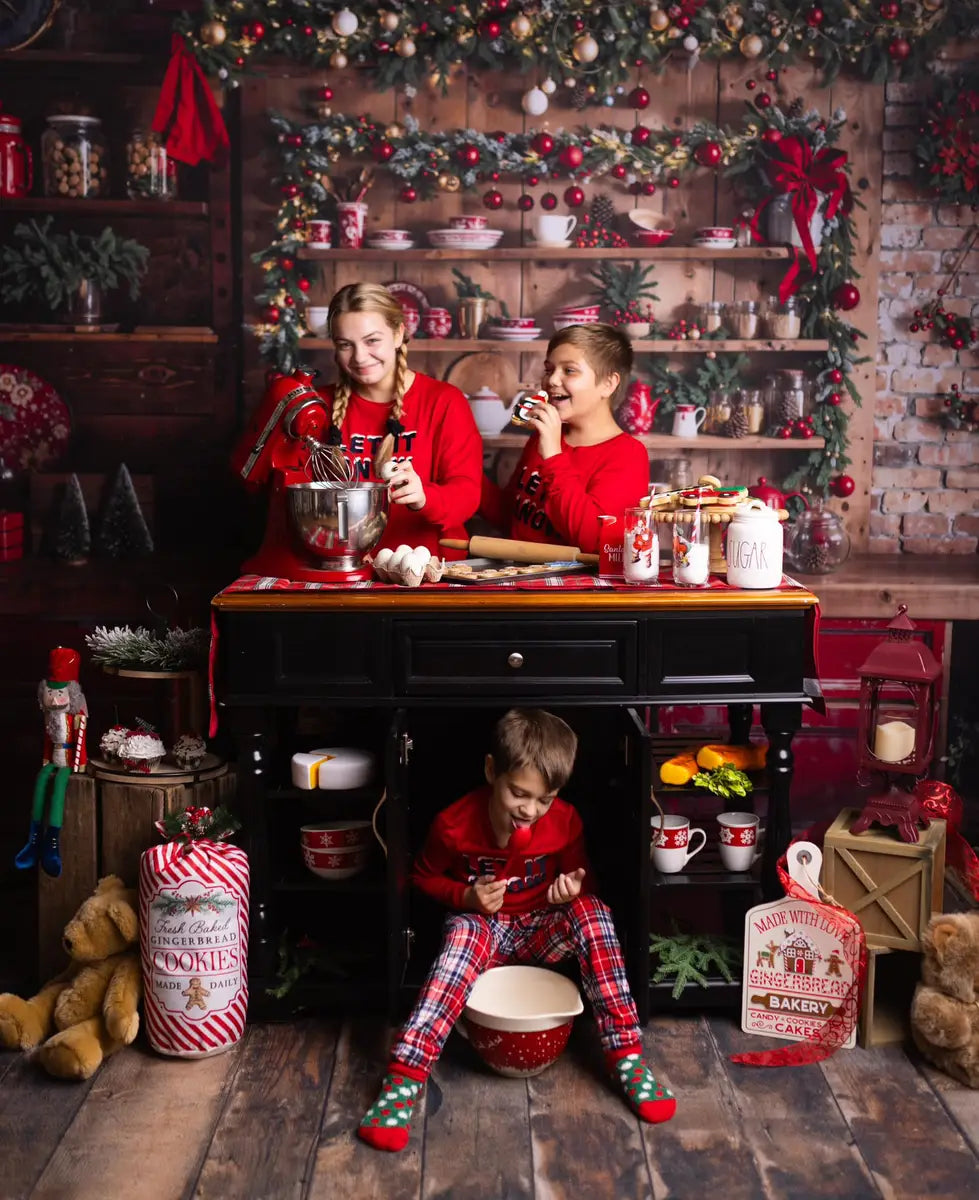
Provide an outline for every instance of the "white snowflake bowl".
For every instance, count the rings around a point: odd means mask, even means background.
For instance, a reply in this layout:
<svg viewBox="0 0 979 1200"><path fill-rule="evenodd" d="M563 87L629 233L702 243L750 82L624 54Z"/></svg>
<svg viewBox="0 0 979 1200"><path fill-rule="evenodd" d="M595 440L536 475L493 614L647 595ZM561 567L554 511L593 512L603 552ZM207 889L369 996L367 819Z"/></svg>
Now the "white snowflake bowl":
<svg viewBox="0 0 979 1200"><path fill-rule="evenodd" d="M344 880L355 876L365 869L370 859L371 853L371 846L338 847L319 849L305 844L302 848L303 862L313 874L325 880L333 882Z"/></svg>

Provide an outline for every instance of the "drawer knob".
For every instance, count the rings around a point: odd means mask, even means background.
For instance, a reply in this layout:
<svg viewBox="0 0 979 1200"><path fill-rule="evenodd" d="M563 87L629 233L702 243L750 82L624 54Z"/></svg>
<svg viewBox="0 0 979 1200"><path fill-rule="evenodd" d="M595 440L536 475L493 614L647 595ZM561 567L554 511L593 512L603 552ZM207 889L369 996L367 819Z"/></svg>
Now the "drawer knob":
<svg viewBox="0 0 979 1200"><path fill-rule="evenodd" d="M518 652L512 652L508 657L507 661L509 666L512 668L517 669L523 666L524 662L524 658L522 654Z"/></svg>

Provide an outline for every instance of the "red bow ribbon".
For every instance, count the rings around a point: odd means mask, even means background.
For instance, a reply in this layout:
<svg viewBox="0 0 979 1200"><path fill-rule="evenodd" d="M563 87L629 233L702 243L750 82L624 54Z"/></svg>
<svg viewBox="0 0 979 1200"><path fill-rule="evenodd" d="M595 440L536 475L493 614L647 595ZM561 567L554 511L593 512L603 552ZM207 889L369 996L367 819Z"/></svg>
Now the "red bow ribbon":
<svg viewBox="0 0 979 1200"><path fill-rule="evenodd" d="M175 159L192 166L204 161L214 162L229 146L228 133L208 83L197 61L188 49L183 36L174 33L171 42L171 56L164 79L152 127L155 131L165 135L167 152Z"/></svg>
<svg viewBox="0 0 979 1200"><path fill-rule="evenodd" d="M979 903L979 860L972 848L959 832L963 814L963 800L949 784L933 780L923 780L916 785L915 794L923 813L930 818L944 819L947 825L946 840L946 862L960 873L975 900Z"/></svg>
<svg viewBox="0 0 979 1200"><path fill-rule="evenodd" d="M863 928L852 913L832 900L816 900L811 893L794 881L787 872L787 853L779 859L777 866L780 881L788 897L803 901L815 908L841 943L845 960L852 973L851 985L833 1015L826 1020L809 1040L772 1050L746 1053L731 1056L731 1062L755 1066L789 1066L810 1064L828 1058L847 1041L858 1020L863 986L866 974L867 947Z"/></svg>
<svg viewBox="0 0 979 1200"><path fill-rule="evenodd" d="M817 265L816 251L811 234L810 224L820 202L820 194L826 196L825 219L831 220L841 208L845 214L852 206L852 197L844 168L848 157L845 152L826 148L814 153L810 145L801 137L789 135L768 148L766 172L772 192L759 203L751 222L752 235L764 242L759 229L760 218L775 195L789 195L795 223L811 270L815 272ZM782 303L796 290L795 281L799 271L799 256L796 252L791 266L780 286L779 296Z"/></svg>

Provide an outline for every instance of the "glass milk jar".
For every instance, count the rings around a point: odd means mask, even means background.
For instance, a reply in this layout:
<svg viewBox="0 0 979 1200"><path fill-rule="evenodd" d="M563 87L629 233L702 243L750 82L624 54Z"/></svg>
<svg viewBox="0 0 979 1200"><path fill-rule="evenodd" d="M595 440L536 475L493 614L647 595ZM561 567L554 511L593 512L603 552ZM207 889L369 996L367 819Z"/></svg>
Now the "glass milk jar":
<svg viewBox="0 0 979 1200"><path fill-rule="evenodd" d="M783 536L777 512L758 499L752 499L737 508L728 529L726 544L727 582L730 586L748 589L769 589L779 587L782 578Z"/></svg>
<svg viewBox="0 0 979 1200"><path fill-rule="evenodd" d="M626 583L643 584L657 581L659 573L659 544L657 527L652 510L639 507L626 509L623 555L623 572Z"/></svg>

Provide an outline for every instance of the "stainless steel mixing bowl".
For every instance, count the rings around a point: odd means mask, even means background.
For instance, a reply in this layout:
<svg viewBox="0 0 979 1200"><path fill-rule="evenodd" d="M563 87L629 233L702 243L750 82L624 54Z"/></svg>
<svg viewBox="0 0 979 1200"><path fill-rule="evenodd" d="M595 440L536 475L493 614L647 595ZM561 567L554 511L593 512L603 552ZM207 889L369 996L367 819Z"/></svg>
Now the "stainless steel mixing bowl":
<svg viewBox="0 0 979 1200"><path fill-rule="evenodd" d="M387 523L388 489L385 483L363 483L353 486L324 482L306 482L287 485L288 509L294 530L303 549L323 563L323 570L352 571L361 568L364 556L381 538Z"/></svg>

